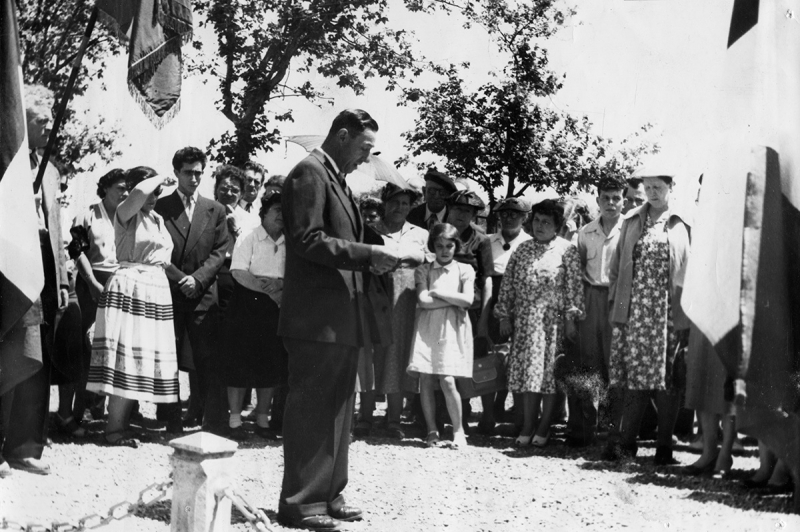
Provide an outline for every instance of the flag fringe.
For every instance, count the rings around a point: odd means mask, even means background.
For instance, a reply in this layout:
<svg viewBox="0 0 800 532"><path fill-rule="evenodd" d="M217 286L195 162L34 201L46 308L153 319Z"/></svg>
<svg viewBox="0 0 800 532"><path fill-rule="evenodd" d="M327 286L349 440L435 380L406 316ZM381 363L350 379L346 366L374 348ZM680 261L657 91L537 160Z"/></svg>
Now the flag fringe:
<svg viewBox="0 0 800 532"><path fill-rule="evenodd" d="M181 97L179 97L169 109L160 116L156 113L150 105L147 99L140 91L133 80L128 80L128 90L134 100L139 106L144 114L157 130L161 130L179 113L181 106Z"/></svg>

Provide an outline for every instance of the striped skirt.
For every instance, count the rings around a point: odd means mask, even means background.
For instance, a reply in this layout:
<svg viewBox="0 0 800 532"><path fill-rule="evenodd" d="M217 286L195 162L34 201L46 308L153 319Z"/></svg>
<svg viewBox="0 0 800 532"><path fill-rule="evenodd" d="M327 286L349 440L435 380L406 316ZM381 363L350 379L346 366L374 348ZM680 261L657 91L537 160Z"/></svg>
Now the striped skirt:
<svg viewBox="0 0 800 532"><path fill-rule="evenodd" d="M171 294L165 273L161 267L145 265L131 265L131 267L121 267L107 283L98 305L87 390L137 400L158 403L173 403L178 401L178 369Z"/></svg>

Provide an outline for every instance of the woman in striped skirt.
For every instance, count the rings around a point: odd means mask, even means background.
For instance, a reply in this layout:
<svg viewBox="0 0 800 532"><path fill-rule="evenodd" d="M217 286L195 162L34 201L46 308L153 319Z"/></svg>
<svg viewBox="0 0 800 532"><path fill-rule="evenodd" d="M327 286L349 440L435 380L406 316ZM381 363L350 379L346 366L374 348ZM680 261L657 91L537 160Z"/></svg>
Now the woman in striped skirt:
<svg viewBox="0 0 800 532"><path fill-rule="evenodd" d="M171 296L167 278L183 277L169 261L173 245L162 218L153 210L162 185L171 185L173 180L146 167L138 167L128 171L126 180L130 195L118 206L114 218L116 249L119 268L106 284L99 302L87 390L110 395L105 438L108 444L135 447L139 444L128 431L130 413L135 400L168 403L178 401L178 371Z"/></svg>

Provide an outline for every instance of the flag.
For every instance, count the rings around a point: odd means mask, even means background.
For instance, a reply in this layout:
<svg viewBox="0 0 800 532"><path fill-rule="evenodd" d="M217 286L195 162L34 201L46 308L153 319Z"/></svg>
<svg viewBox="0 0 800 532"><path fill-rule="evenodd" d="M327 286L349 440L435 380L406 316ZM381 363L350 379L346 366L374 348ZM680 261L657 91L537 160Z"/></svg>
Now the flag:
<svg viewBox="0 0 800 532"><path fill-rule="evenodd" d="M22 70L19 49L15 0L0 0L0 94L0 314L0 342L39 297L44 285L44 277L38 229L39 225L35 207L26 128L27 124L23 99Z"/></svg>
<svg viewBox="0 0 800 532"><path fill-rule="evenodd" d="M180 99L182 76L182 66L181 45L192 39L192 14L189 0L97 0L97 6L101 21L110 26L121 40L127 43L129 48L128 74L127 79L129 90L148 118L157 128L161 128L173 118L180 109Z"/></svg>
<svg viewBox="0 0 800 532"><path fill-rule="evenodd" d="M763 0L734 0L727 48L713 87L718 105L716 124L721 142L711 150L714 162L705 174L692 234L692 253L688 264L682 300L687 315L710 340L733 382L732 397L737 403L737 429L758 438L790 468L795 479L800 479L800 356L800 226L800 27L795 14L782 3ZM800 510L800 482L795 489L795 511Z"/></svg>

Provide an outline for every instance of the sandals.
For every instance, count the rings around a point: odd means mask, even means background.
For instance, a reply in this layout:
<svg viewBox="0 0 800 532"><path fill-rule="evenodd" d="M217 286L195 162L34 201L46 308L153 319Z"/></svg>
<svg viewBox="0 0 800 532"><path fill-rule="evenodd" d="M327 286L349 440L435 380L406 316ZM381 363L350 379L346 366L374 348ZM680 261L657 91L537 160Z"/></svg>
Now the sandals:
<svg viewBox="0 0 800 532"><path fill-rule="evenodd" d="M533 437L533 435L529 435L527 436L523 435L519 435L516 439L514 443L515 446L520 447L525 447L531 444L531 441Z"/></svg>
<svg viewBox="0 0 800 532"><path fill-rule="evenodd" d="M78 424L73 416L63 419L57 414L55 414L58 432L72 437L82 438L86 436L86 429L82 427Z"/></svg>
<svg viewBox="0 0 800 532"><path fill-rule="evenodd" d="M433 447L437 446L440 442L439 435L437 431L430 431L427 435L425 441L425 445L428 447Z"/></svg>
<svg viewBox="0 0 800 532"><path fill-rule="evenodd" d="M104 435L105 442L108 446L138 448L139 443L137 439L131 436L129 432L125 431L117 431L105 434Z"/></svg>

